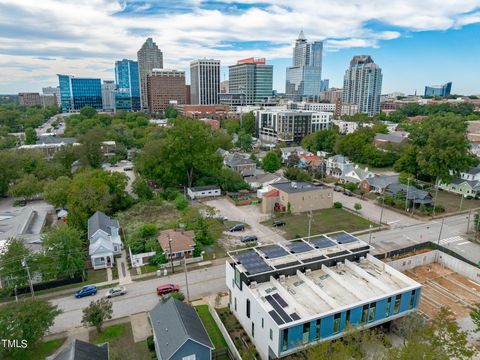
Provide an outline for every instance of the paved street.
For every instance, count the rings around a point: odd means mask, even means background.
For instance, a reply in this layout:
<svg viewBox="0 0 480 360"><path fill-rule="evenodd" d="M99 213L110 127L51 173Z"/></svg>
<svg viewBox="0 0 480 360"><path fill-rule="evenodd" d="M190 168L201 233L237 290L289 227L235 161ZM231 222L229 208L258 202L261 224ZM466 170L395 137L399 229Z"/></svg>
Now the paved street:
<svg viewBox="0 0 480 360"><path fill-rule="evenodd" d="M180 285L182 291L186 297L185 276L184 272L172 276L157 278L149 280L134 282L125 286L127 290L127 294L113 299L113 318L118 318L145 311L151 310L160 299L156 294L156 287L161 284L172 283ZM49 301L58 306L64 312L56 318L55 323L50 330L51 333L56 333L68 330L81 325L82 312L83 308L87 307L90 301L98 299L106 293L108 289L102 289L94 296L77 299L73 296L74 290L72 290L72 295L56 299ZM225 265L221 264L207 268L188 272L190 299L195 299L222 291L226 291L225 278Z"/></svg>
<svg viewBox="0 0 480 360"><path fill-rule="evenodd" d="M42 125L36 129L37 136L39 136L47 132L47 131L50 127L52 131L55 135L62 135L65 129L65 122L63 117L59 115L55 115L48 120ZM63 122L62 123L58 128L59 129L53 129L52 127L52 123L58 119Z"/></svg>

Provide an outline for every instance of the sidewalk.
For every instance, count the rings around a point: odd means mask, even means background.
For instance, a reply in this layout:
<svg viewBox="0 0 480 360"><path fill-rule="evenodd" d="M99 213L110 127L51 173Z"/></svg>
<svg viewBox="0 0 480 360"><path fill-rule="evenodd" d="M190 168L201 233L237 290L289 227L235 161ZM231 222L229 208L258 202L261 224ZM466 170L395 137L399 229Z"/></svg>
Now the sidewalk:
<svg viewBox="0 0 480 360"><path fill-rule="evenodd" d="M121 257L116 259L117 263L118 274L119 280L119 285L125 285L131 283L132 281L131 275L129 270L125 250L123 250L121 256Z"/></svg>

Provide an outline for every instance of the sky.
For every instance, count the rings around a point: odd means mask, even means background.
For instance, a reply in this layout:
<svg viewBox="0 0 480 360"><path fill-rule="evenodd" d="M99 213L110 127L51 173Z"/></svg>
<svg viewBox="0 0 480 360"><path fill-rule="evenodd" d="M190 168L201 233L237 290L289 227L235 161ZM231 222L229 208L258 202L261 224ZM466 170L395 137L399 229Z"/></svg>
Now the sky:
<svg viewBox="0 0 480 360"><path fill-rule="evenodd" d="M480 94L480 0L260 0L4 0L0 0L0 94L13 94L24 91L40 91L43 86L58 86L57 73L79 76L98 77L107 80L114 80L114 62L124 58L136 60L136 53L147 37L152 37L164 54L164 67L186 70L188 79L189 61L198 58L220 59L222 64L222 78L228 79L228 66L240 59L253 56L267 58L267 62L274 65L274 89L283 93L285 86L285 68L291 64L292 48L301 29L309 41L324 41L323 78L330 79L330 86L341 87L345 70L353 55L370 54L383 71L383 93L398 91L409 94L422 93L425 85L453 82L452 92L459 94Z"/></svg>

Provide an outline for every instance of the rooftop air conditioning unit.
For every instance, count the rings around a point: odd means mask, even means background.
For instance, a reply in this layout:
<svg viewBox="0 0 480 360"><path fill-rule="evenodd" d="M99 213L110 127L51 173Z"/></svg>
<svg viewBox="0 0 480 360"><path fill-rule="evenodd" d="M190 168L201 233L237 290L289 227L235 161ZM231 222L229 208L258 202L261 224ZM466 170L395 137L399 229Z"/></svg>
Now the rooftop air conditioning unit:
<svg viewBox="0 0 480 360"><path fill-rule="evenodd" d="M312 274L311 273L312 270L311 269L306 269L306 273L305 271L306 275Z"/></svg>
<svg viewBox="0 0 480 360"><path fill-rule="evenodd" d="M279 278L280 283L281 282L285 282L285 275L280 275Z"/></svg>
<svg viewBox="0 0 480 360"><path fill-rule="evenodd" d="M361 257L359 260L361 264L363 264L367 263L367 259L365 257Z"/></svg>
<svg viewBox="0 0 480 360"><path fill-rule="evenodd" d="M255 289L258 283L256 281L252 281L250 285L251 288L254 289Z"/></svg>

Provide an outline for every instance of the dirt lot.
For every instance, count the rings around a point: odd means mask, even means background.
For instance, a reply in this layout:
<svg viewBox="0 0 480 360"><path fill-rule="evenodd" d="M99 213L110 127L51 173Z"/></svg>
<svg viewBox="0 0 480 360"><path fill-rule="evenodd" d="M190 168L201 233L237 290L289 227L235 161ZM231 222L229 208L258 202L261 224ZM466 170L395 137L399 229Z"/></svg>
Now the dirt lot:
<svg viewBox="0 0 480 360"><path fill-rule="evenodd" d="M480 284L476 283L457 273L437 263L433 263L414 268L405 272L405 274L423 285L420 304L420 310L431 318L441 307L446 306L450 307L458 320L469 316L470 306L477 302L480 302Z"/></svg>

